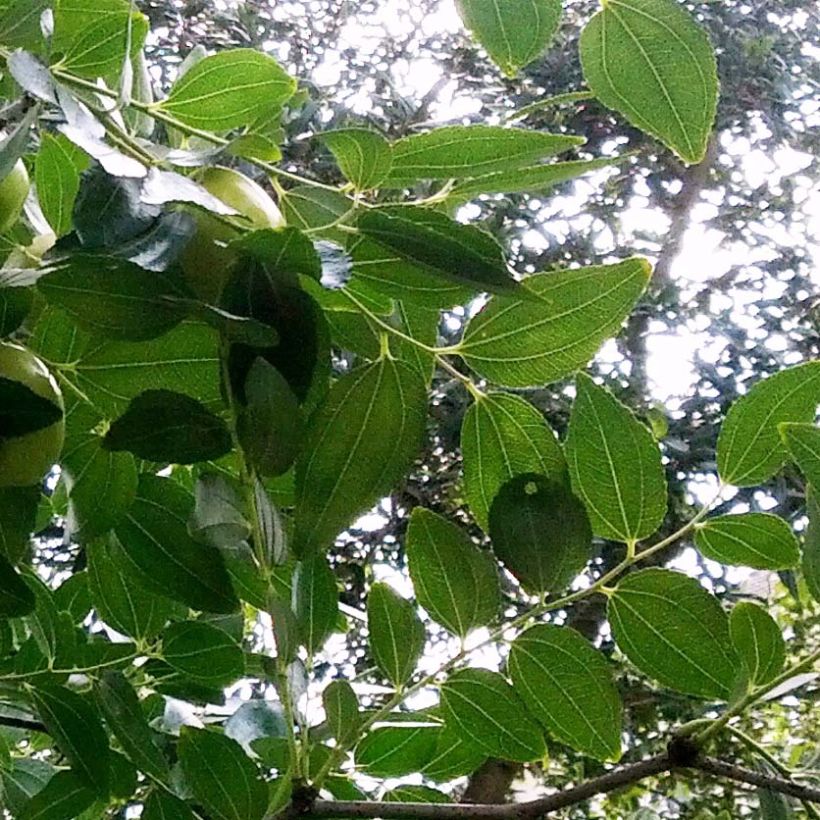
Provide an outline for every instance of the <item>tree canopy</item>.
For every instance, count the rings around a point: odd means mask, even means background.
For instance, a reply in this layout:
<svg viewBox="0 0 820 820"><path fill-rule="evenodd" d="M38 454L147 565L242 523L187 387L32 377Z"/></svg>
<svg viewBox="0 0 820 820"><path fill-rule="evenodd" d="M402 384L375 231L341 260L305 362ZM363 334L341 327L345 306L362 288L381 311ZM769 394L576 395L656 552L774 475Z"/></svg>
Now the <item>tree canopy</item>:
<svg viewBox="0 0 820 820"><path fill-rule="evenodd" d="M820 374L811 181L816 153L816 21L798 5L612 0L563 7L555 0L370 2L216 3L114 0L0 0L0 257L0 806L11 819L395 817L400 818L820 816L816 703L820 660Z"/></svg>

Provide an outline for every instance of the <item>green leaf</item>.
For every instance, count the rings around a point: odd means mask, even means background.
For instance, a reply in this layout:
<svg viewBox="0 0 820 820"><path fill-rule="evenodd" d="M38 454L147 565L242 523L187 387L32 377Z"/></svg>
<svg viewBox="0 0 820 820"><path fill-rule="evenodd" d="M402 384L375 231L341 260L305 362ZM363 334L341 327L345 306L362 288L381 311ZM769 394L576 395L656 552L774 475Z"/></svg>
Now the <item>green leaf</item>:
<svg viewBox="0 0 820 820"><path fill-rule="evenodd" d="M806 505L809 521L805 533L803 543L801 568L809 592L816 601L820 602L820 500L816 489L812 486L808 486L806 494Z"/></svg>
<svg viewBox="0 0 820 820"><path fill-rule="evenodd" d="M460 350L467 364L479 374L496 384L512 387L540 386L564 377L584 366L595 354L603 341L616 333L647 285L651 272L649 264L641 258L632 258L616 264L538 274L525 280L522 286L528 293L528 299L494 297L468 324Z"/></svg>
<svg viewBox="0 0 820 820"><path fill-rule="evenodd" d="M116 528L115 533L125 552L137 567L169 598L182 602L194 609L210 612L233 612L239 605L222 558L217 549L193 541L187 530L187 522L193 511L194 502L190 494L174 481L147 474L140 475L137 497L124 519Z"/></svg>
<svg viewBox="0 0 820 820"><path fill-rule="evenodd" d="M472 225L459 224L441 212L405 206L385 206L371 209L360 215L357 224L360 231L366 237L380 243L429 274L438 276L485 291L500 293L514 293L520 290L520 284L511 277L504 258L503 250L494 237Z"/></svg>
<svg viewBox="0 0 820 820"><path fill-rule="evenodd" d="M694 579L670 570L650 568L629 575L619 583L608 602L608 616L617 644L631 662L644 673L671 689L696 696L726 700L732 695L738 669L738 660L730 640L727 616L716 597L708 592Z"/></svg>
<svg viewBox="0 0 820 820"><path fill-rule="evenodd" d="M266 811L268 796L266 785L260 777L257 767L234 740L212 731L183 727L178 748L178 753L186 779L196 799L215 820L260 820Z"/></svg>
<svg viewBox="0 0 820 820"><path fill-rule="evenodd" d="M10 287L0 286L0 339L10 336L22 326L32 310L34 287Z"/></svg>
<svg viewBox="0 0 820 820"><path fill-rule="evenodd" d="M318 135L331 151L345 177L360 191L372 189L379 186L387 176L392 166L392 149L387 140L375 131L361 128L348 128L323 133Z"/></svg>
<svg viewBox="0 0 820 820"><path fill-rule="evenodd" d="M461 435L465 497L471 512L481 527L486 531L489 525L489 511L493 500L505 483L516 476L525 473L536 473L558 479L565 474L566 468L563 454L554 433L547 424L543 415L524 398L506 393L491 393L480 397L469 407L462 422Z"/></svg>
<svg viewBox="0 0 820 820"><path fill-rule="evenodd" d="M36 604L34 593L16 571L13 565L7 561L5 557L0 556L0 619L20 617L30 614L34 611Z"/></svg>
<svg viewBox="0 0 820 820"><path fill-rule="evenodd" d="M449 727L443 727L439 733L434 755L423 767L422 772L424 776L436 781L442 782L473 773L485 761L486 755L472 744L467 742Z"/></svg>
<svg viewBox="0 0 820 820"><path fill-rule="evenodd" d="M18 758L14 759L11 770L4 772L0 771L0 783L3 789L4 808L15 813L22 811L27 801L44 787L53 776L56 771L55 767L46 761L30 758Z"/></svg>
<svg viewBox="0 0 820 820"><path fill-rule="evenodd" d="M23 810L18 816L20 820L72 820L78 817L95 802L97 796L94 790L90 788L82 777L70 770L64 770L56 773L43 788L28 802Z"/></svg>
<svg viewBox="0 0 820 820"><path fill-rule="evenodd" d="M162 634L162 657L171 666L183 675L217 686L232 683L244 673L245 668L244 655L242 649L231 636L221 629L204 622L188 622L171 624Z"/></svg>
<svg viewBox="0 0 820 820"><path fill-rule="evenodd" d="M232 447L231 437L225 422L210 412L198 401L182 394L166 390L149 390L131 400L126 412L112 423L102 442L104 448L112 452L127 451L143 459L160 463L191 464L202 461L215 460L231 451Z"/></svg>
<svg viewBox="0 0 820 820"><path fill-rule="evenodd" d="M88 164L87 157L62 134L54 135L45 132L41 138L41 142L35 165L35 180L38 198L43 213L54 232L59 237L69 233L72 227L72 211L79 188L80 174Z"/></svg>
<svg viewBox="0 0 820 820"><path fill-rule="evenodd" d="M245 455L260 476L284 475L294 462L302 445L304 430L304 422L297 398L284 376L263 358L259 357L254 362L245 381L245 402L240 409L237 421L237 433Z"/></svg>
<svg viewBox="0 0 820 820"><path fill-rule="evenodd" d="M230 247L239 251L244 255L263 263L270 270L281 276L291 276L302 275L318 281L322 274L321 261L311 240L306 234L294 227L286 227L275 229L262 229L244 233L230 243Z"/></svg>
<svg viewBox="0 0 820 820"><path fill-rule="evenodd" d="M741 601L732 608L729 618L729 626L732 642L739 657L748 672L750 685L760 686L771 682L782 672L785 660L786 649L784 640L779 626L763 607L750 602Z"/></svg>
<svg viewBox="0 0 820 820"><path fill-rule="evenodd" d="M25 555L29 548L31 535L36 528L37 510L40 499L40 487L0 487L0 557L4 557L12 564L17 564Z"/></svg>
<svg viewBox="0 0 820 820"><path fill-rule="evenodd" d="M209 328L201 324L185 323L165 335L145 343L104 341L91 344L73 368L73 378L69 377L101 412L113 418L125 410L130 400L146 390L165 389L183 393L202 402L205 406L214 409L222 406L219 375L218 336Z"/></svg>
<svg viewBox="0 0 820 820"><path fill-rule="evenodd" d="M696 163L703 159L714 122L718 90L715 54L705 32L676 0L608 0L582 30L579 45L584 77L596 97L605 105L623 114L631 124L660 140L687 162Z"/></svg>
<svg viewBox="0 0 820 820"><path fill-rule="evenodd" d="M107 736L96 712L82 696L63 686L51 685L43 688L30 688L30 694L39 716L56 745L70 762L74 771L83 782L101 796L108 796L110 753Z"/></svg>
<svg viewBox="0 0 820 820"><path fill-rule="evenodd" d="M272 116L293 95L297 84L272 57L252 49L241 48L223 51L201 60L177 80L167 98L157 105L157 109L171 115L186 125L211 131L222 131L251 124L255 121Z"/></svg>
<svg viewBox="0 0 820 820"><path fill-rule="evenodd" d="M463 738L489 755L508 760L527 762L541 758L547 753L542 731L513 687L498 673L482 669L468 669L453 673L441 687L441 709L447 725Z"/></svg>
<svg viewBox="0 0 820 820"><path fill-rule="evenodd" d="M59 65L60 68L78 76L90 78L107 77L120 71L128 53L134 55L141 49L149 29L149 20L139 12L130 13L129 4L122 3L122 14L109 14L93 17L85 29L77 33L68 45ZM60 29L59 6L55 19L55 33Z"/></svg>
<svg viewBox="0 0 820 820"><path fill-rule="evenodd" d="M197 540L218 548L234 549L249 537L253 528L248 519L247 504L237 481L219 473L206 472L199 475L195 487L195 509L188 526L191 535Z"/></svg>
<svg viewBox="0 0 820 820"><path fill-rule="evenodd" d="M41 44L42 40L40 25L40 18L43 13L51 4L51 0L11 0L0 15L0 43L9 48L35 48Z"/></svg>
<svg viewBox="0 0 820 820"><path fill-rule="evenodd" d="M88 563L88 583L92 604L103 621L118 632L138 640L155 638L173 614L174 608L170 602L151 593L129 576L120 550L111 548L103 542L95 542L85 546Z"/></svg>
<svg viewBox="0 0 820 820"><path fill-rule="evenodd" d="M317 235L338 242L341 246L347 241L347 234L333 226L352 209L353 201L339 192L317 188L313 186L305 185L289 189L281 200L281 206L288 225L304 230L311 230Z"/></svg>
<svg viewBox="0 0 820 820"><path fill-rule="evenodd" d="M56 269L37 280L37 287L49 303L63 309L82 327L105 338L130 341L142 341L153 339L166 333L180 323L190 312L190 305L184 300L185 294L177 282L161 274L147 271L130 262L109 256L76 254L59 263Z"/></svg>
<svg viewBox="0 0 820 820"><path fill-rule="evenodd" d="M571 628L542 624L528 629L515 640L511 648L508 664L513 685L530 710L559 741L584 754L600 760L619 759L621 751L622 702L613 681L610 665L582 636Z"/></svg>
<svg viewBox="0 0 820 820"><path fill-rule="evenodd" d="M573 491L585 504L594 533L604 538L629 543L644 539L656 531L663 521L667 507L667 487L659 448L650 430L607 390L596 385L588 375L581 373L576 378L577 393L572 409L565 449Z"/></svg>
<svg viewBox="0 0 820 820"><path fill-rule="evenodd" d="M379 777L396 777L419 771L431 758L435 750L439 729L433 725L392 725L377 728L369 732L358 744L355 751L355 762L370 774Z"/></svg>
<svg viewBox="0 0 820 820"><path fill-rule="evenodd" d="M358 736L359 726L361 722L358 699L351 685L346 680L338 679L333 681L322 691L322 701L330 733L339 745L345 747L350 745Z"/></svg>
<svg viewBox="0 0 820 820"><path fill-rule="evenodd" d="M554 186L596 170L614 165L623 161L626 157L604 157L595 160L569 161L523 168L510 171L504 171L463 181L454 186L447 198L456 200L471 197L481 194L542 193Z"/></svg>
<svg viewBox="0 0 820 820"><path fill-rule="evenodd" d="M496 495L489 513L489 531L494 551L510 573L516 577L526 591L530 593L559 592L569 585L584 568L591 555L592 533L585 508L566 485L536 474L522 474L507 482Z"/></svg>
<svg viewBox="0 0 820 820"><path fill-rule="evenodd" d="M81 625L93 606L88 584L88 571L78 571L66 578L54 592L55 607L61 612L68 612L74 624Z"/></svg>
<svg viewBox="0 0 820 820"><path fill-rule="evenodd" d="M397 689L402 687L411 676L424 647L425 633L413 603L403 598L383 581L372 584L367 601L367 618L370 648L374 659L379 668Z"/></svg>
<svg viewBox="0 0 820 820"><path fill-rule="evenodd" d="M462 639L474 628L486 625L496 618L500 605L500 588L496 564L490 554L478 548L461 528L435 513L420 506L413 510L407 532L405 545L410 574L419 602L433 619Z"/></svg>
<svg viewBox="0 0 820 820"><path fill-rule="evenodd" d="M754 384L749 391L731 406L719 434L717 445L718 472L723 481L738 486L754 486L769 478L777 472L787 459L789 454L779 435L778 425L784 422L813 423L820 398L820 361L811 361L787 369Z"/></svg>
<svg viewBox="0 0 820 820"><path fill-rule="evenodd" d="M104 534L118 523L136 496L138 474L135 460L130 454L109 452L101 447L102 439L92 432L72 439L61 459L63 475L68 491L69 513L68 520L73 539L84 542Z"/></svg>
<svg viewBox="0 0 820 820"><path fill-rule="evenodd" d="M557 29L561 13L561 4L560 0L477 0L456 0L457 9L465 25L506 75L512 77L522 68L540 56L552 39Z"/></svg>
<svg viewBox="0 0 820 820"><path fill-rule="evenodd" d="M427 395L425 384L416 371L405 364L391 359L383 359L345 375L332 387L325 401L310 419L305 445L296 465L296 529L293 548L297 556L304 556L329 548L340 531L387 493L406 472L421 445L425 430Z"/></svg>
<svg viewBox="0 0 820 820"><path fill-rule="evenodd" d="M766 513L745 513L712 517L695 527L695 545L705 557L722 563L769 570L785 569L797 566L800 560L799 545L788 523L778 516Z"/></svg>
<svg viewBox="0 0 820 820"><path fill-rule="evenodd" d="M98 679L94 686L94 690L98 705L107 724L121 746L132 762L143 772L150 776L163 781L168 776L169 766L156 741L155 736L149 726L136 692L122 673L108 670Z"/></svg>
<svg viewBox="0 0 820 820"><path fill-rule="evenodd" d="M324 556L315 556L298 562L294 572L293 583L293 607L301 640L311 656L315 654L334 630L338 619L338 592L334 573Z"/></svg>
<svg viewBox="0 0 820 820"><path fill-rule="evenodd" d="M393 165L386 182L385 187L401 187L420 179L445 179L481 176L522 167L540 159L558 154L585 142L583 137L568 135L555 135L531 130L485 125L448 126L403 138L393 144Z"/></svg>
<svg viewBox="0 0 820 820"><path fill-rule="evenodd" d="M812 424L784 423L778 426L779 433L792 458L804 475L808 483L814 486L820 486L820 428Z"/></svg>
<svg viewBox="0 0 820 820"><path fill-rule="evenodd" d="M184 802L166 791L155 789L150 794L145 802L141 820L193 820L194 815Z"/></svg>
<svg viewBox="0 0 820 820"><path fill-rule="evenodd" d="M451 800L450 796L439 790L423 785L404 785L395 788L388 791L382 796L382 800L388 803L399 803L403 802L416 803L427 803L432 804L449 803Z"/></svg>

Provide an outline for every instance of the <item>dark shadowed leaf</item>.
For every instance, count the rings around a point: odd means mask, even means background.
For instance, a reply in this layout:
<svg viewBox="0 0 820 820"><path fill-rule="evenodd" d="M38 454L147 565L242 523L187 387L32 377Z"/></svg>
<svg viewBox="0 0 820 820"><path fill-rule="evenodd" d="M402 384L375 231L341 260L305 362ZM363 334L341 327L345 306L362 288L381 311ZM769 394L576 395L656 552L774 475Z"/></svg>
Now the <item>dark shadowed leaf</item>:
<svg viewBox="0 0 820 820"><path fill-rule="evenodd" d="M103 441L103 446L110 451L128 451L142 459L163 463L187 464L218 459L232 449L231 437L225 422L210 412L198 401L183 394L165 390L151 390L143 393L132 400L124 414L112 423Z"/></svg>
<svg viewBox="0 0 820 820"><path fill-rule="evenodd" d="M697 580L669 570L650 568L629 575L619 583L608 604L608 617L618 646L638 669L671 689L700 697L726 699L731 696L738 671L738 661L729 636L728 618L717 599L703 588Z"/></svg>
<svg viewBox="0 0 820 820"><path fill-rule="evenodd" d="M201 622L183 622L170 625L162 634L162 657L171 666L182 674L212 685L226 685L241 677L245 669L244 656L241 648L232 637L220 628Z"/></svg>
<svg viewBox="0 0 820 820"><path fill-rule="evenodd" d="M517 691L531 711L558 740L587 755L602 760L620 758L621 747L622 705L608 662L579 633L570 628L544 624L530 628L513 642L508 663L510 676Z"/></svg>
<svg viewBox="0 0 820 820"><path fill-rule="evenodd" d="M301 641L311 655L318 651L335 628L338 617L338 592L334 573L324 556L316 556L299 562L294 572L293 583L293 610L295 614Z"/></svg>
<svg viewBox="0 0 820 820"><path fill-rule="evenodd" d="M370 649L379 668L397 689L402 687L410 677L423 650L425 637L424 628L412 603L403 598L384 582L373 583L368 595L367 616Z"/></svg>
<svg viewBox="0 0 820 820"><path fill-rule="evenodd" d="M496 618L500 604L500 590L497 567L491 555L477 547L464 530L432 511L417 506L412 512L406 538L406 548L410 573L419 603L430 613L431 617L454 634L463 638L474 628L486 625Z"/></svg>
<svg viewBox="0 0 820 820"><path fill-rule="evenodd" d="M61 419L63 413L62 408L46 397L39 394L20 381L0 376L0 438L24 436L51 426Z"/></svg>
<svg viewBox="0 0 820 820"><path fill-rule="evenodd" d="M35 794L18 816L20 820L72 820L78 817L96 801L97 794L80 775L70 770L56 772L42 790Z"/></svg>
<svg viewBox="0 0 820 820"><path fill-rule="evenodd" d="M13 565L4 557L0 555L0 618L13 618L27 615L35 610L35 598L33 592L16 571Z"/></svg>
<svg viewBox="0 0 820 820"><path fill-rule="evenodd" d="M29 547L31 534L35 529L40 492L39 487L0 487L0 555L14 565L22 559Z"/></svg>
<svg viewBox="0 0 820 820"><path fill-rule="evenodd" d="M809 591L816 601L820 602L820 498L814 486L809 485L806 492L806 502L809 521L805 533L802 548L802 557L801 568Z"/></svg>
<svg viewBox="0 0 820 820"><path fill-rule="evenodd" d="M529 593L560 592L582 571L591 556L592 534L588 518L583 505L570 491L566 485L537 474L522 474L505 484L497 494L490 509L489 530L494 552Z"/></svg>
<svg viewBox="0 0 820 820"><path fill-rule="evenodd" d="M482 669L468 669L453 673L441 687L441 707L447 726L463 738L489 755L508 760L526 762L542 758L546 751L542 730L511 685L498 673Z"/></svg>
<svg viewBox="0 0 820 820"><path fill-rule="evenodd" d="M150 793L146 801L141 820L193 820L193 814L186 804L180 799L165 791L157 789Z"/></svg>

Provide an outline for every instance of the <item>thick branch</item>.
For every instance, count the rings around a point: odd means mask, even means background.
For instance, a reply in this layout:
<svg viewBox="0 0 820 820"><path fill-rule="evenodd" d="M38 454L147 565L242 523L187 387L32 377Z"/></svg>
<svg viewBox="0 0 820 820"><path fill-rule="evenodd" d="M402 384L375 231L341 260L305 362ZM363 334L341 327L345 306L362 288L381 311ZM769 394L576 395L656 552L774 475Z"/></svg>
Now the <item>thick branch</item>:
<svg viewBox="0 0 820 820"><path fill-rule="evenodd" d="M717 760L713 758L706 757L697 761L695 768L712 775L732 780L798 798L804 801L820 804L820 789L805 786L789 779L768 775Z"/></svg>

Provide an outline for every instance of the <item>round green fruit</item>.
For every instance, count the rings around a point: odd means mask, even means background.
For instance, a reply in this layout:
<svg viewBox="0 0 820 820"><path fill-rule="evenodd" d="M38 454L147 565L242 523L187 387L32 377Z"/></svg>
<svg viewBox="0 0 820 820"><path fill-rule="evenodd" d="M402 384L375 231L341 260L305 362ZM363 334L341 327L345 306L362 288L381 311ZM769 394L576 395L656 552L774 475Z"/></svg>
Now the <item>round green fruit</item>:
<svg viewBox="0 0 820 820"><path fill-rule="evenodd" d="M18 160L10 172L0 182L0 233L4 233L14 226L19 217L28 194L30 187L30 181L28 173L22 161Z"/></svg>
<svg viewBox="0 0 820 820"><path fill-rule="evenodd" d="M57 461L61 453L64 439L64 420L61 415L60 420L45 428L20 436L0 440L0 487L33 485L39 483ZM47 399L63 409L63 399L58 385L43 363L27 349L13 344L0 343L0 377L23 384L40 397Z"/></svg>
<svg viewBox="0 0 820 820"><path fill-rule="evenodd" d="M181 258L181 264L188 284L201 299L212 304L217 303L237 258L236 253L223 245L240 235L238 231L206 212L198 211L195 215L197 226L196 233L188 244ZM273 200L258 184L237 171L221 167L213 167L205 170L196 177L197 181L211 193L247 219L253 229L276 228L283 226L284 222L283 216Z"/></svg>

